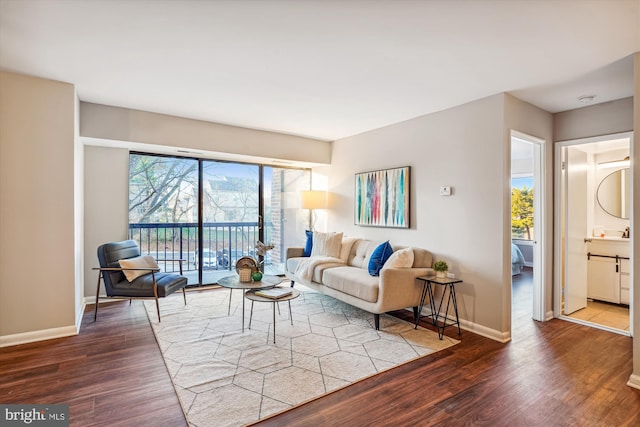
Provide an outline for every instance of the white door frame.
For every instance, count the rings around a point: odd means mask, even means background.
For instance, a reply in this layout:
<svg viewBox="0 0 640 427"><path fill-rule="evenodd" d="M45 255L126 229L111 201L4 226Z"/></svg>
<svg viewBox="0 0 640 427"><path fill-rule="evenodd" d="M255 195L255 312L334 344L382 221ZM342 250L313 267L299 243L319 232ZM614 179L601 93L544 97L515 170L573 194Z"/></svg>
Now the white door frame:
<svg viewBox="0 0 640 427"><path fill-rule="evenodd" d="M515 130L511 130L511 139L516 138L532 144L534 156L534 210L533 265L533 301L532 318L537 321L546 321L545 304L545 290L543 278L545 270L545 255L547 246L544 238L546 229L545 212L545 161L546 145L545 140Z"/></svg>
<svg viewBox="0 0 640 427"><path fill-rule="evenodd" d="M554 252L554 273L553 278L554 294L554 318L564 317L562 313L562 263L563 253L561 225L562 217L561 206L562 190L561 186L562 162L562 149L565 147L579 145L589 143L628 138L631 158L633 158L633 132L624 132L607 135L556 142L555 146L554 159L555 159L554 174L554 246L556 250ZM630 166L631 180L630 203L633 205L633 185L634 165L632 161ZM633 325L633 313L634 309L633 304L630 304L630 335L634 336ZM633 233L635 221L632 213L630 216L630 225ZM634 291L633 286L630 286L630 301L633 302L633 295ZM633 244L630 247L630 256L632 260L634 259L633 248ZM633 283L634 270L631 267L631 283ZM604 327L602 329L611 330ZM583 322L576 321L578 324Z"/></svg>

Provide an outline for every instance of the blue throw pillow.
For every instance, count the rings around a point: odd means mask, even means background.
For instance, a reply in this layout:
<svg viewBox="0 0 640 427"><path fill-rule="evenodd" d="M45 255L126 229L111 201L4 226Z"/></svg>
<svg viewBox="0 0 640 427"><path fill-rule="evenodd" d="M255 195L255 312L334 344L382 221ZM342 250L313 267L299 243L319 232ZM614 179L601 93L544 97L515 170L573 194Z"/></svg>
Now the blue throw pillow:
<svg viewBox="0 0 640 427"><path fill-rule="evenodd" d="M306 257L310 257L312 251L313 241L313 232L308 230L305 231L306 237L306 244L305 244L303 256Z"/></svg>
<svg viewBox="0 0 640 427"><path fill-rule="evenodd" d="M368 271L371 276L379 276L379 273L382 268L384 264L391 255L393 253L393 249L388 240L378 246L373 252L370 259L368 267Z"/></svg>

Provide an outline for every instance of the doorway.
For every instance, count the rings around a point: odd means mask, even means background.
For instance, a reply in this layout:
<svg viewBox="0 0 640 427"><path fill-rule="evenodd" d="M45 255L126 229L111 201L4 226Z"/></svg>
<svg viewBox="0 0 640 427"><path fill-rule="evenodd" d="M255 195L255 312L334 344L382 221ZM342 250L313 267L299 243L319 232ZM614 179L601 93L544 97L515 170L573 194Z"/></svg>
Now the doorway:
<svg viewBox="0 0 640 427"><path fill-rule="evenodd" d="M632 192L631 187L632 168L630 164L631 133L624 133L558 143L556 147L556 224L555 240L557 249L555 256L555 301L554 312L556 317L626 335L632 335L630 319L632 309L631 271L632 247L630 237Z"/></svg>
<svg viewBox="0 0 640 427"><path fill-rule="evenodd" d="M525 318L540 321L545 321L544 299L544 288L542 282L544 267L544 242L543 238L545 226L544 221L544 161L544 140L511 130L511 167L512 189L511 193L512 227L512 330L515 322Z"/></svg>

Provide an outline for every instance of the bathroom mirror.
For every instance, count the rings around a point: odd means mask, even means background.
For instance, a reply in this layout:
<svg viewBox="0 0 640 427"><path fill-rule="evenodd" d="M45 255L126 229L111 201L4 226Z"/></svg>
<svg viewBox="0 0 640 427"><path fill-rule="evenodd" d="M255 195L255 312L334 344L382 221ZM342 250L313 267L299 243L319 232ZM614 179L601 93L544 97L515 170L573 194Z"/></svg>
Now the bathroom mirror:
<svg viewBox="0 0 640 427"><path fill-rule="evenodd" d="M629 203L630 197L630 186L629 167L615 171L603 178L597 189L597 199L599 204L604 211L613 216L624 219L629 219L629 213L630 207Z"/></svg>

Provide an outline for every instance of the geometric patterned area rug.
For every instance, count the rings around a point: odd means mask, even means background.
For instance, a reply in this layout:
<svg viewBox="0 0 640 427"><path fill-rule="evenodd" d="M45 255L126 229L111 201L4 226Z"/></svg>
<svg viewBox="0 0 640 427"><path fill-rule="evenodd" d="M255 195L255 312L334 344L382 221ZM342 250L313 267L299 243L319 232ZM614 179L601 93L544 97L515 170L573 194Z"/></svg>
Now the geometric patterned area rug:
<svg viewBox="0 0 640 427"><path fill-rule="evenodd" d="M243 426L283 411L404 363L449 347L459 342L446 336L440 341L436 333L388 315L381 315L379 332L373 328L373 315L300 285L295 285L302 295L291 301L293 327L290 322L287 302L279 303L280 315L276 310L276 343L273 344L272 304L255 302L251 328L247 330L251 301L246 300L245 329L242 333L242 292L234 289L231 302L231 314L227 315L230 291L224 288L188 293L186 307L180 292L160 300L162 321L158 323L154 301L144 301L148 316L176 391L190 425L196 427Z"/></svg>

